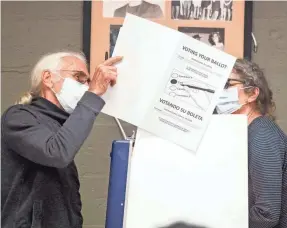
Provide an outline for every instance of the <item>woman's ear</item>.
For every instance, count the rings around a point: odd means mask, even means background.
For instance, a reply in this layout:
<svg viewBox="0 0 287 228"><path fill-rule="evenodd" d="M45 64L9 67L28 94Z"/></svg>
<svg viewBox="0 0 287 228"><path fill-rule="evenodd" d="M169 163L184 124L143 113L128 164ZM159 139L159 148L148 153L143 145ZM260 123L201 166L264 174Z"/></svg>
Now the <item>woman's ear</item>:
<svg viewBox="0 0 287 228"><path fill-rule="evenodd" d="M256 101L257 97L258 98L260 91L258 87L255 87L250 95L249 94L248 101L250 103Z"/></svg>
<svg viewBox="0 0 287 228"><path fill-rule="evenodd" d="M42 74L42 81L43 85L44 85L49 88L52 88L53 87L52 76L50 71L43 71Z"/></svg>

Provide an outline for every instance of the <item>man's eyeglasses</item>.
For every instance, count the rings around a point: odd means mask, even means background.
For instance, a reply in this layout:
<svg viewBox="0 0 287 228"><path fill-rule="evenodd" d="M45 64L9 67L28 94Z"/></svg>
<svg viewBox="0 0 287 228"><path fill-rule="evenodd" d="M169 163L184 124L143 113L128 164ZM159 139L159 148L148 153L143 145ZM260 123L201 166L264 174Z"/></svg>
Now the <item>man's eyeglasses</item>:
<svg viewBox="0 0 287 228"><path fill-rule="evenodd" d="M225 85L224 89L228 89L230 87L240 84L245 84L245 81L244 80L236 79L228 79Z"/></svg>
<svg viewBox="0 0 287 228"><path fill-rule="evenodd" d="M73 73L70 75L76 80L81 83L83 84L88 83L90 82L90 78L87 74L82 71L72 70L59 70L65 72L69 72Z"/></svg>

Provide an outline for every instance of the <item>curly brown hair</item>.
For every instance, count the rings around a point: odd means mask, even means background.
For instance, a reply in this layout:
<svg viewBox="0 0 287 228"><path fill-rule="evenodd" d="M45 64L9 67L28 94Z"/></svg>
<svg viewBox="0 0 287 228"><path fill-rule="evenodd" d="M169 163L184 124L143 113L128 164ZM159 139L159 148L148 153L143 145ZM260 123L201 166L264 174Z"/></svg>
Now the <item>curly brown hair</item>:
<svg viewBox="0 0 287 228"><path fill-rule="evenodd" d="M237 59L233 68L233 72L237 74L240 78L240 79L244 81L244 86L250 88L246 88L245 91L247 94L251 94L254 92L254 88L258 87L259 91L259 94L255 102L256 106L256 108L262 115L272 117L270 118L275 119L274 110L275 112L276 105L275 107L275 102L273 100L273 93L270 88L268 84L267 80L262 69L255 63L252 62L245 59Z"/></svg>

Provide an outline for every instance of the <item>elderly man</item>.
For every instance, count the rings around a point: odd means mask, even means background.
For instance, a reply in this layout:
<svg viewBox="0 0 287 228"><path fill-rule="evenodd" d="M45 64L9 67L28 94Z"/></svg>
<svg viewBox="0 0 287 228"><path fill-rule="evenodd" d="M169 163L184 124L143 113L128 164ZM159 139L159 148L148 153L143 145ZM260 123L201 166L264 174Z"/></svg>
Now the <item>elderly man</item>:
<svg viewBox="0 0 287 228"><path fill-rule="evenodd" d="M109 59L97 67L92 77L89 76L84 56L77 53L61 52L47 55L41 58L34 68L31 75L31 88L29 93L20 100L19 104L10 107L2 116L2 123L1 140L2 144L1 155L1 211L3 228L21 227L70 228L78 228L82 227L81 203L79 191L79 183L77 170L74 161L75 156L90 133L95 119L105 104L100 96L105 93L108 87L116 83L117 71L114 64L120 61L122 57L116 57Z"/></svg>

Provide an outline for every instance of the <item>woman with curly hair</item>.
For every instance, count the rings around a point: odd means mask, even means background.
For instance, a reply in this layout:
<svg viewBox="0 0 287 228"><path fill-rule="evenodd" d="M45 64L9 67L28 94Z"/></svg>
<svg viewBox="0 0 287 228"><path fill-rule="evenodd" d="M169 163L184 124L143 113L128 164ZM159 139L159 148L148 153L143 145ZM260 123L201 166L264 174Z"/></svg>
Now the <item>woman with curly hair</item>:
<svg viewBox="0 0 287 228"><path fill-rule="evenodd" d="M257 64L242 59L238 59L226 84L225 89L220 99L216 109L218 114L239 114L246 115L248 119L248 166L249 174L248 178L249 182L249 228L287 228L287 136L274 121L275 118L273 112L275 108L275 104L273 100L273 96L263 72Z"/></svg>

